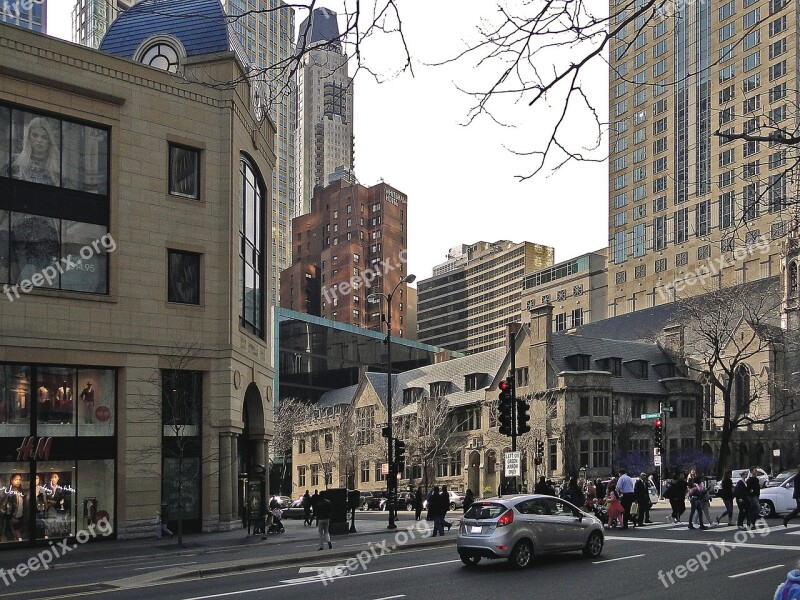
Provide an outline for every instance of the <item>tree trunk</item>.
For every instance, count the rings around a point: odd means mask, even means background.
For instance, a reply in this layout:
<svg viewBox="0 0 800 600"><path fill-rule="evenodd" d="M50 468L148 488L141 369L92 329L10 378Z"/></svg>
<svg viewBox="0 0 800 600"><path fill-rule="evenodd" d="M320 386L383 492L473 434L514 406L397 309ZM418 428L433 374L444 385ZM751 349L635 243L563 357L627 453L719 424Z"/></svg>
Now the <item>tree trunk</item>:
<svg viewBox="0 0 800 600"><path fill-rule="evenodd" d="M178 542L178 547L182 546L183 536L183 518L182 503L183 481L182 473L183 463L183 457L181 452L178 458L178 503L177 514Z"/></svg>

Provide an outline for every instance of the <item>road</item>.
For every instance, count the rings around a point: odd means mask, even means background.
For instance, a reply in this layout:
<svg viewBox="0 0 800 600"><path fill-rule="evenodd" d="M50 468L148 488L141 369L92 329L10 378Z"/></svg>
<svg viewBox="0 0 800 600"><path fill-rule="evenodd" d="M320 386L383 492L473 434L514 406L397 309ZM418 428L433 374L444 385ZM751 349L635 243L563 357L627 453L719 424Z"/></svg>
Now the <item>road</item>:
<svg viewBox="0 0 800 600"><path fill-rule="evenodd" d="M138 567L135 562L111 577L89 577L79 588L64 584L65 568L49 574L49 586L41 578L25 590L8 587L4 592L5 598L47 598L94 597L118 600L156 598L190 600L278 598L307 600L313 596L359 600L481 598L585 598L612 595L614 599L696 597L715 598L740 597L745 586L747 599L770 598L789 570L800 567L800 524L784 529L779 519L767 521L769 527L751 536L730 527L693 531L661 522L639 530L609 531L603 555L592 561L577 553L537 558L531 569L516 571L503 561L483 561L471 570L462 565L453 545L432 547L405 547L401 545L379 557L383 548L390 549L397 540L381 534L336 543L336 551L349 542L353 557L361 551L362 565L353 560L348 571L345 556L326 558L326 553L307 548L307 555L290 563L251 571L165 581L157 577L145 583L118 576ZM168 575L172 557L159 565ZM94 565L87 572L92 575L103 573ZM323 582L319 575L321 568L327 576ZM654 511L654 519L666 512Z"/></svg>

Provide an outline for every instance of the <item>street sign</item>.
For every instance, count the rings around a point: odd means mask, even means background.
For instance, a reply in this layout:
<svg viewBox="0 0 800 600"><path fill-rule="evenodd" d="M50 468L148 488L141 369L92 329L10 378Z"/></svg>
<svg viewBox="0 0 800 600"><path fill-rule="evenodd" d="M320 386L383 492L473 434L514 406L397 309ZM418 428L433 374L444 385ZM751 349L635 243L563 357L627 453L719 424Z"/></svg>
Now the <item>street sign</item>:
<svg viewBox="0 0 800 600"><path fill-rule="evenodd" d="M521 453L517 451L518 452L507 452L504 454L505 476L510 477L521 476L520 460L521 458Z"/></svg>
<svg viewBox="0 0 800 600"><path fill-rule="evenodd" d="M654 466L660 467L662 463L661 461L661 457L660 455L656 455L655 457L654 455Z"/></svg>
<svg viewBox="0 0 800 600"><path fill-rule="evenodd" d="M388 463L381 463L381 475L388 475L389 473L389 467Z"/></svg>
<svg viewBox="0 0 800 600"><path fill-rule="evenodd" d="M653 451L655 457L660 457L661 453L661 448L657 447L655 447L654 446Z"/></svg>
<svg viewBox="0 0 800 600"><path fill-rule="evenodd" d="M773 449L773 456L778 457L782 454L781 453L780 449Z"/></svg>
<svg viewBox="0 0 800 600"><path fill-rule="evenodd" d="M643 414L641 415L641 419L655 419L660 417L660 413L656 412L657 413L649 413Z"/></svg>

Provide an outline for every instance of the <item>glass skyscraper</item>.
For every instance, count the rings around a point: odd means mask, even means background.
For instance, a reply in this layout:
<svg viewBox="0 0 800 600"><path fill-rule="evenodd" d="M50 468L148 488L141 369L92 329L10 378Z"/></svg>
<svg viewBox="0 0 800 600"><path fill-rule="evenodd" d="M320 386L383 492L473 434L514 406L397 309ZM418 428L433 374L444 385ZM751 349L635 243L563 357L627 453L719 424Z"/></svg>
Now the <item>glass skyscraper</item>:
<svg viewBox="0 0 800 600"><path fill-rule="evenodd" d="M47 0L0 0L0 22L3 22L33 30L42 33L46 33L46 22Z"/></svg>

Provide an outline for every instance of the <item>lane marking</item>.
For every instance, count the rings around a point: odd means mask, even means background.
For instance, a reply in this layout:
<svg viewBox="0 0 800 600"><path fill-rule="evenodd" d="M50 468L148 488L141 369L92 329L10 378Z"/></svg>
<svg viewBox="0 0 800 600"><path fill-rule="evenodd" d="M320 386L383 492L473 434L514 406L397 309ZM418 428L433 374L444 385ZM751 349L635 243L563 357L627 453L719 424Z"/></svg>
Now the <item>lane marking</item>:
<svg viewBox="0 0 800 600"><path fill-rule="evenodd" d="M182 566L194 564L198 564L196 560L192 562L176 563L164 565L155 565L146 567L142 567L131 569L135 571L140 570L156 569L177 566Z"/></svg>
<svg viewBox="0 0 800 600"><path fill-rule="evenodd" d="M406 597L406 595L402 594L404 595L397 595L385 597L374 599L375 600L392 600L394 599Z"/></svg>
<svg viewBox="0 0 800 600"><path fill-rule="evenodd" d="M645 556L645 554L636 554L638 555L633 555L629 556L610 559L603 560L599 561L595 561L591 564L600 564L617 561L624 560L641 557Z"/></svg>
<svg viewBox="0 0 800 600"><path fill-rule="evenodd" d="M780 545L753 543L746 543L731 542L724 540L715 541L707 540L666 539L656 538L630 537L611 537L607 536L604 540L625 541L638 541L659 543L672 544L692 545L693 544L706 546L710 545L725 546L733 548L749 548L771 550L787 550L796 551L800 550L800 546L790 545Z"/></svg>
<svg viewBox="0 0 800 600"><path fill-rule="evenodd" d="M207 600L213 598L220 598L258 592L266 591L299 585L304 585L310 583L317 583L321 581L319 578L314 578L313 581L295 581L295 582L236 591L202 596L194 596L183 600ZM460 559L418 565L414 565L369 572L352 574L342 580L356 577L373 576L393 572L416 569L425 568L447 564L460 563ZM331 581L336 581L338 578Z"/></svg>
<svg viewBox="0 0 800 600"><path fill-rule="evenodd" d="M728 576L730 578L736 578L740 577L759 573L779 568L786 566L782 564L776 565L756 570Z"/></svg>

